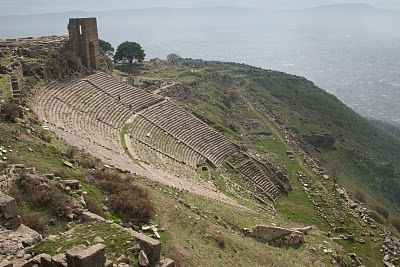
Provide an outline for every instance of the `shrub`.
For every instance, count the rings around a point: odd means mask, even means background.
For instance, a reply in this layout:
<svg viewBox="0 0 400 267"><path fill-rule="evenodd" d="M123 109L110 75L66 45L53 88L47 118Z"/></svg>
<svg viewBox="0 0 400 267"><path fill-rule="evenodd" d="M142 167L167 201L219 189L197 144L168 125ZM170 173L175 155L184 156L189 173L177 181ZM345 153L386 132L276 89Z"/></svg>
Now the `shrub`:
<svg viewBox="0 0 400 267"><path fill-rule="evenodd" d="M395 227L398 232L400 233L400 220L398 219L393 219L389 222L391 223L393 227Z"/></svg>
<svg viewBox="0 0 400 267"><path fill-rule="evenodd" d="M104 212L98 203L95 199L89 196L85 195L84 196L84 201L85 199L87 209L91 212L96 214L100 216L104 216Z"/></svg>
<svg viewBox="0 0 400 267"><path fill-rule="evenodd" d="M221 234L217 234L217 237L216 235L215 240L217 244L220 248L225 248L225 239L223 235Z"/></svg>
<svg viewBox="0 0 400 267"><path fill-rule="evenodd" d="M86 181L100 187L103 191L109 195L108 200L108 205L114 213L120 216L124 221L130 221L135 224L148 222L154 213L155 208L149 197L147 190L133 183L128 179L124 179L118 174L114 172L106 172L98 170L86 172L85 177Z"/></svg>
<svg viewBox="0 0 400 267"><path fill-rule="evenodd" d="M116 194L111 195L108 202L110 207L113 212L119 215L122 219L126 221L130 221L135 224L139 223L148 222L151 218L154 212L154 206L147 197L141 196L132 191L127 190Z"/></svg>
<svg viewBox="0 0 400 267"><path fill-rule="evenodd" d="M70 160L75 158L79 151L78 148L71 146L73 147L69 147L65 152L65 156L69 159L70 159Z"/></svg>
<svg viewBox="0 0 400 267"><path fill-rule="evenodd" d="M48 183L46 188L39 188L37 185L37 179L32 178L28 175L21 176L17 182L19 186L19 188L22 192L24 197L34 208L41 209L45 208L56 214L66 214L70 212L70 208L68 205L68 197L58 188L52 183Z"/></svg>
<svg viewBox="0 0 400 267"><path fill-rule="evenodd" d="M20 214L22 221L22 223L26 225L34 230L38 232L43 232L44 229L46 225L46 221L41 213L35 212L28 212L24 210L20 210Z"/></svg>
<svg viewBox="0 0 400 267"><path fill-rule="evenodd" d="M175 261L175 267L183 267L184 265L185 259L186 257L184 252L181 248L176 245L173 245L169 250L167 254L167 258L168 257Z"/></svg>
<svg viewBox="0 0 400 267"><path fill-rule="evenodd" d="M371 217L374 221L378 223L383 224L385 223L384 219L376 212L375 211L371 211Z"/></svg>
<svg viewBox="0 0 400 267"><path fill-rule="evenodd" d="M84 168L96 169L98 165L98 161L94 159L90 159L82 158L84 159L79 159L79 160L78 164Z"/></svg>
<svg viewBox="0 0 400 267"><path fill-rule="evenodd" d="M1 112L7 119L14 120L17 118L23 118L23 113L21 107L13 103L6 103L8 102L1 104Z"/></svg>
<svg viewBox="0 0 400 267"><path fill-rule="evenodd" d="M389 212L386 208L381 205L375 205L373 208L375 211L381 215L386 219L390 218L389 217Z"/></svg>
<svg viewBox="0 0 400 267"><path fill-rule="evenodd" d="M66 179L69 179L71 176L65 169L61 168L62 169L58 169L54 172L54 176L59 177Z"/></svg>
<svg viewBox="0 0 400 267"><path fill-rule="evenodd" d="M359 190L358 190L354 193L354 197L360 202L365 204L365 202L366 204L365 197L364 193Z"/></svg>
<svg viewBox="0 0 400 267"><path fill-rule="evenodd" d="M50 132L44 130L37 136L43 140L48 143L51 143L52 141L52 136Z"/></svg>

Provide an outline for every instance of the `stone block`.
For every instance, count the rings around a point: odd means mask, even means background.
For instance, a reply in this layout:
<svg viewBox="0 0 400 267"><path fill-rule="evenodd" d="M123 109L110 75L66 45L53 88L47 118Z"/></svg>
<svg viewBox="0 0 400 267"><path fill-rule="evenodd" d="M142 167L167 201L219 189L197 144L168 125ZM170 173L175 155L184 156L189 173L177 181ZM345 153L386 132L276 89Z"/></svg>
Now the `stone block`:
<svg viewBox="0 0 400 267"><path fill-rule="evenodd" d="M40 241L42 238L42 237L39 233L28 227L22 224L14 231L22 236L21 241L24 247L32 246L33 245Z"/></svg>
<svg viewBox="0 0 400 267"><path fill-rule="evenodd" d="M40 266L43 267L51 267L51 256L47 254L41 254L39 255L40 257Z"/></svg>
<svg viewBox="0 0 400 267"><path fill-rule="evenodd" d="M57 255L52 257L51 260L51 266L54 267L69 267L67 266L66 255L64 254L59 254Z"/></svg>
<svg viewBox="0 0 400 267"><path fill-rule="evenodd" d="M66 186L68 186L73 190L78 190L80 188L80 184L79 180L62 180L61 183L62 183Z"/></svg>
<svg viewBox="0 0 400 267"><path fill-rule="evenodd" d="M68 267L100 267L104 266L106 262L105 251L105 245L101 244L97 244L87 248L76 248L72 249L66 253L67 257Z"/></svg>
<svg viewBox="0 0 400 267"><path fill-rule="evenodd" d="M160 260L161 246L161 242L145 235L128 228L124 229L129 233L136 239L139 241L139 244L141 248L145 253L146 254L148 259L152 264Z"/></svg>
<svg viewBox="0 0 400 267"><path fill-rule="evenodd" d="M175 261L169 258L163 258L160 260L159 267L175 267Z"/></svg>
<svg viewBox="0 0 400 267"><path fill-rule="evenodd" d="M138 257L139 266L146 267L149 265L149 261L146 254L145 254L143 250L141 250Z"/></svg>
<svg viewBox="0 0 400 267"><path fill-rule="evenodd" d="M20 216L18 214L18 216L11 218L2 222L3 226L7 228L8 229L15 230L21 225L22 221Z"/></svg>
<svg viewBox="0 0 400 267"><path fill-rule="evenodd" d="M2 217L2 216L6 219L8 219L16 217L19 213L18 212L18 208L15 199L2 193L0 193L0 217Z"/></svg>
<svg viewBox="0 0 400 267"><path fill-rule="evenodd" d="M89 221L93 220L96 221L100 221L104 222L105 220L105 219L98 215L90 212L88 211L83 211L80 218L83 221Z"/></svg>

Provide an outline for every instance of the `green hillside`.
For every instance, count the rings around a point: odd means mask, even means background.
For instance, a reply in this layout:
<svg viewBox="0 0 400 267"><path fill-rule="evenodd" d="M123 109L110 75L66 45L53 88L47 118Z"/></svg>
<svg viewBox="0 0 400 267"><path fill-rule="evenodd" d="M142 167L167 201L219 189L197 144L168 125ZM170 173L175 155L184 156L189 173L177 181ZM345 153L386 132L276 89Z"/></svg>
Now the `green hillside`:
<svg viewBox="0 0 400 267"><path fill-rule="evenodd" d="M304 78L240 64L186 59L175 64L148 62L115 66L114 77L135 87L164 96L237 144L241 148L227 157L220 168L206 162L192 172L227 196L234 200L237 205L231 205L185 190L167 186L136 174L128 174L123 170L106 165L98 159L102 155L91 155L68 144L44 127L31 110L36 96L46 82L40 76L40 68L32 75L25 75L21 84L24 105L22 109L9 104L10 88L3 85L0 123L0 146L6 149L4 162L0 165L2 172L19 164L35 168L35 176L45 175L58 178L48 182L50 190L42 194L36 194L32 185L36 180L23 172L17 174L16 183L6 192L15 197L22 213L23 223L33 227L46 237L51 237L32 247L28 252L33 254L46 253L52 255L80 244L90 244L101 237L106 245L107 257L116 263L124 252L132 266L137 266L137 258L129 251L133 244L126 232L109 225L113 222L123 225L130 223L139 230L146 225L156 225L160 229L161 255L176 260L176 266L355 266L358 259L366 266L380 266L387 252L385 245L392 245L400 230L399 214L397 207L400 202L400 142L385 130L359 116L335 98ZM246 236L246 230L258 225L270 225L287 228L314 226L301 245L281 247L263 243ZM282 193L275 203L262 199L252 191L252 185L237 170L250 160L267 175ZM87 209L107 219L106 223L83 223L75 216L66 216L83 197ZM77 179L82 187L78 194L57 189L60 181ZM123 147L132 159L124 136L130 125L125 121L120 133ZM63 75L54 75L53 79L68 78L69 71L62 71ZM2 78L4 84L9 84L5 73ZM399 249L394 245L392 260ZM72 228L68 235L60 234ZM140 158L131 162L140 164ZM15 115L15 110L24 115ZM142 230L150 236L149 230Z"/></svg>

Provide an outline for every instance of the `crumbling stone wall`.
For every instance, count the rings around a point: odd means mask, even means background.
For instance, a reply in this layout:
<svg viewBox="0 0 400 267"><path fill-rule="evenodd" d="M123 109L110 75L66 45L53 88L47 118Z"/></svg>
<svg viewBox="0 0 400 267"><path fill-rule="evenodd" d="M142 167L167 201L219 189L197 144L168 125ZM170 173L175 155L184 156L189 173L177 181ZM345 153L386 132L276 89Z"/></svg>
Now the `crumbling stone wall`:
<svg viewBox="0 0 400 267"><path fill-rule="evenodd" d="M90 69L100 69L100 50L98 42L98 36L97 23L96 18L70 18L68 26L69 36L69 40L72 50L77 56L81 58L84 66Z"/></svg>
<svg viewBox="0 0 400 267"><path fill-rule="evenodd" d="M304 241L304 234L301 232L294 229L287 229L279 227L273 226L260 225L253 228L248 234L248 236L260 242L267 243L271 245L278 246L300 246Z"/></svg>
<svg viewBox="0 0 400 267"><path fill-rule="evenodd" d="M23 70L22 66L20 62L16 61L11 64L11 80L12 96L13 102L17 104L21 104L22 94L21 96L20 84L21 79L22 81L23 75Z"/></svg>

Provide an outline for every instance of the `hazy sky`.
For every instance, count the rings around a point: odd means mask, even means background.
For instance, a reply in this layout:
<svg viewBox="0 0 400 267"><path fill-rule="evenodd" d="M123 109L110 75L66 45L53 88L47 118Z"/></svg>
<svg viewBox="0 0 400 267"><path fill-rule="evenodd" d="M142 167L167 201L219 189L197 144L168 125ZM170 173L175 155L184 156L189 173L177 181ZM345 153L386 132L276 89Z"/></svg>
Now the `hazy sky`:
<svg viewBox="0 0 400 267"><path fill-rule="evenodd" d="M139 0L135 1L129 0L44 0L0 0L1 15L33 14L53 12L72 11L91 11L117 9L159 7L182 7L205 6L233 6L259 7L276 8L300 8L311 7L321 5L347 3L363 3L372 5L376 7L390 9L400 9L400 0L249 0L245 1L241 0Z"/></svg>

